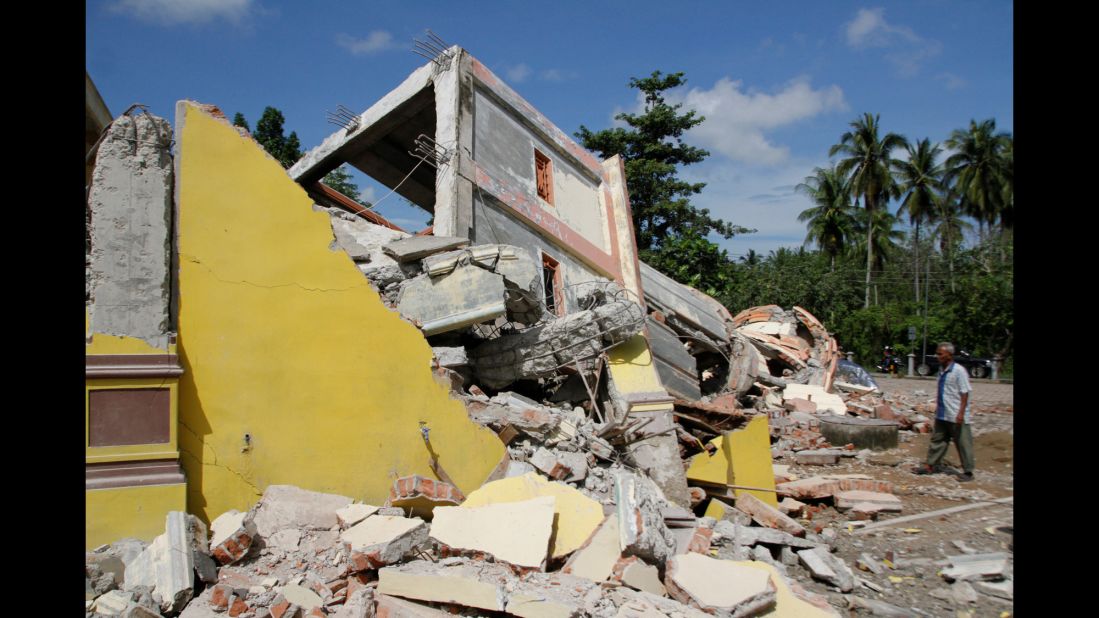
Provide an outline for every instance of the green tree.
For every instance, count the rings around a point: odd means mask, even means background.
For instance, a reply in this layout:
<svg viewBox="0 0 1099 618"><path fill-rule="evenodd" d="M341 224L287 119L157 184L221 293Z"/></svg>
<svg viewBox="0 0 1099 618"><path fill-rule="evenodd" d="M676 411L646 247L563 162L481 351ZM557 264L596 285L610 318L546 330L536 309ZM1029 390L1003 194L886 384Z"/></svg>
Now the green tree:
<svg viewBox="0 0 1099 618"><path fill-rule="evenodd" d="M916 303L920 302L919 271L919 244L921 224L934 218L941 194L944 167L936 160L941 151L938 145L932 145L927 137L913 146L907 145L908 160L896 161L894 168L894 174L901 187L903 193L902 202L897 214L906 213L910 222L914 227L913 255L914 265L914 286Z"/></svg>
<svg viewBox="0 0 1099 618"><path fill-rule="evenodd" d="M360 189L352 179L351 173L347 170L345 164L341 166L332 171L322 178L321 182L331 188L355 200L359 200Z"/></svg>
<svg viewBox="0 0 1099 618"><path fill-rule="evenodd" d="M978 122L971 120L968 130L958 129L952 132L945 144L956 152L946 160L947 174L964 212L977 220L981 231L987 225L990 230L997 223L1009 228L1014 222L1007 205L1013 205L1012 137L1006 132L996 133L994 118Z"/></svg>
<svg viewBox="0 0 1099 618"><path fill-rule="evenodd" d="M726 237L755 231L714 218L708 210L691 205L690 197L699 193L706 183L687 183L677 176L679 167L700 162L710 155L708 151L683 143L683 133L705 121L693 111L680 112L681 105L669 105L664 96L665 91L685 84L684 73L663 74L655 70L649 78L630 78L629 87L639 89L645 96L644 112L640 114L619 113L615 118L628 125L594 132L582 125L576 135L584 147L606 158L621 154L623 160L640 257L675 278L676 273L663 270L681 261L704 255L716 259L721 253L717 247L704 247L710 232ZM716 272L699 283L706 289L719 285L723 272Z"/></svg>
<svg viewBox="0 0 1099 618"><path fill-rule="evenodd" d="M843 134L839 143L831 147L828 156L844 155L837 165L839 172L849 177L853 193L862 197L864 209L871 215L891 197L898 197L899 192L891 174L894 161L891 155L892 151L907 145L907 140L902 136L891 132L879 138L879 115L864 113L863 117L850 122L852 130ZM863 246L867 252L866 265L866 278L864 307L869 307L874 244L872 237L875 226L869 224L865 229L868 236Z"/></svg>
<svg viewBox="0 0 1099 618"><path fill-rule="evenodd" d="M289 136L284 135L284 117L281 111L268 105L264 110L253 134L254 139L273 157L277 160L286 168L292 166L303 154L296 132L291 132Z"/></svg>
<svg viewBox="0 0 1099 618"><path fill-rule="evenodd" d="M250 133L251 131L247 121L242 113L238 112L234 115L232 124L235 126L241 127Z"/></svg>
<svg viewBox="0 0 1099 618"><path fill-rule="evenodd" d="M834 271L836 257L845 251L854 229L854 222L851 212L851 193L846 179L834 167L827 169L817 167L814 171L814 175L807 177L804 182L796 186L796 190L804 193L817 205L799 213L798 221L809 223L805 243L815 243L830 259L830 271Z"/></svg>
<svg viewBox="0 0 1099 618"><path fill-rule="evenodd" d="M855 223L855 235L858 239L853 248L856 253L861 254L866 253L873 256L871 267L874 273L881 273L885 271L886 264L901 251L898 242L904 238L904 233L896 228L897 218L885 209L871 211L863 209L854 217ZM875 282L871 285L875 293L875 305L878 304L877 297L878 284ZM867 251L866 242L872 242L871 250ZM867 221L872 221L872 225L868 226Z"/></svg>

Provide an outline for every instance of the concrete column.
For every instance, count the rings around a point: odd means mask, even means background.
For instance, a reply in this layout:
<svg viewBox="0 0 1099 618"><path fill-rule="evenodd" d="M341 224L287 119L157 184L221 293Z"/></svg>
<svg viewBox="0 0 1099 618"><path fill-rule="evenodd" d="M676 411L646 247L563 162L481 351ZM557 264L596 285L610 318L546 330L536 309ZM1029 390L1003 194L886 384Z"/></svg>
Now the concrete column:
<svg viewBox="0 0 1099 618"><path fill-rule="evenodd" d="M993 357L991 380L998 380L1001 364L1002 366L1003 357L997 355Z"/></svg>
<svg viewBox="0 0 1099 618"><path fill-rule="evenodd" d="M914 376L915 364L915 354L911 352L907 355L908 359L907 372L908 377Z"/></svg>
<svg viewBox="0 0 1099 618"><path fill-rule="evenodd" d="M169 121L147 114L136 114L115 119L98 149L89 198L91 217L90 327L92 332L140 339L156 348L166 348L171 319L171 229L174 180L170 148L172 129Z"/></svg>

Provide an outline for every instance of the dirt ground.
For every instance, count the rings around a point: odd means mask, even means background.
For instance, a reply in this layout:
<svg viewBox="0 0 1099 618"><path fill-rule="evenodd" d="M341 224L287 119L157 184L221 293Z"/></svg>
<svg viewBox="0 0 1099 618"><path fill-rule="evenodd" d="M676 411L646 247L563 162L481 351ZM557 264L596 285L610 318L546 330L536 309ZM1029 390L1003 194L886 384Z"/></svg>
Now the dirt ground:
<svg viewBox="0 0 1099 618"><path fill-rule="evenodd" d="M973 553L1012 552L1013 505L989 504L985 507L897 525L857 535L846 528L847 517L830 507L815 515L810 525L836 528L835 552L862 578L883 589L879 594L858 584L852 594L882 601L924 616L947 616L1000 617L1006 612L1013 612L1013 603L978 592L976 602L958 601L951 596L952 586L937 573L947 566L946 556ZM951 475L918 476L909 471L926 458L930 435L901 432L901 444L893 450L874 452L865 451L834 466L790 466L790 470L802 478L824 473L863 474L893 483L896 495L903 501L903 513L881 515L880 520L1013 496L1013 385L973 381L973 427L977 467L974 481L961 483ZM934 404L935 380L875 378L887 397L913 404ZM891 555L896 568L877 575L856 569L856 559L864 552L879 561ZM847 607L844 597L824 584L798 578L805 587L827 596L834 606ZM956 471L961 471L957 451L952 446L944 464ZM805 571L793 568L791 574Z"/></svg>

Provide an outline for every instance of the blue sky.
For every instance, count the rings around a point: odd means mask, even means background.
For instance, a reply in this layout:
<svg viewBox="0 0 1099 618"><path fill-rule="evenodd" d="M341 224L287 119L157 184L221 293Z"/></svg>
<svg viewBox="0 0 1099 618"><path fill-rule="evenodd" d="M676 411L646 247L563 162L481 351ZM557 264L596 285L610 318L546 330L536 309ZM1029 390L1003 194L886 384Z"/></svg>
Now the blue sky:
<svg viewBox="0 0 1099 618"><path fill-rule="evenodd" d="M562 0L553 3L486 1L445 2L214 0L88 0L86 7L86 66L112 113L119 114L132 103L147 103L153 113L173 120L176 100L190 99L219 106L229 116L242 111L253 126L266 105L279 107L307 150L335 130L324 114L340 104L362 112L426 61L410 50L428 27L449 43L462 45L570 135L581 125L596 129L612 126L614 113L639 109L636 93L627 87L629 77L684 70L689 83L668 97L700 111L708 120L687 135L688 142L712 151L709 160L682 170L685 178L709 183L694 203L729 221L760 230L721 243L733 256L801 245L806 230L795 216L811 204L792 189L817 167L828 164L827 150L862 112L880 113L883 130L938 142L973 119L995 118L998 130L1013 131L1013 9L1010 1L806 2L773 3ZM380 212L415 230L427 216L392 196L380 208ZM358 174L365 199L377 199L388 191Z"/></svg>

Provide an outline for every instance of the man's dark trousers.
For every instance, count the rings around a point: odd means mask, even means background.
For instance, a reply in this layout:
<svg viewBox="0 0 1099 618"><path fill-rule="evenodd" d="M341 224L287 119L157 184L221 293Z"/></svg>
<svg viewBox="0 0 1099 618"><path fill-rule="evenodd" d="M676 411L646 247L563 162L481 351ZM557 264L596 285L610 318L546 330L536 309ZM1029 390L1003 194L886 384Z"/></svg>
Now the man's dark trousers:
<svg viewBox="0 0 1099 618"><path fill-rule="evenodd" d="M927 460L928 465L934 467L938 466L944 457L949 447L950 441L954 442L957 448L964 472L972 473L975 468L972 433L970 425L954 423L937 419L936 418Z"/></svg>

